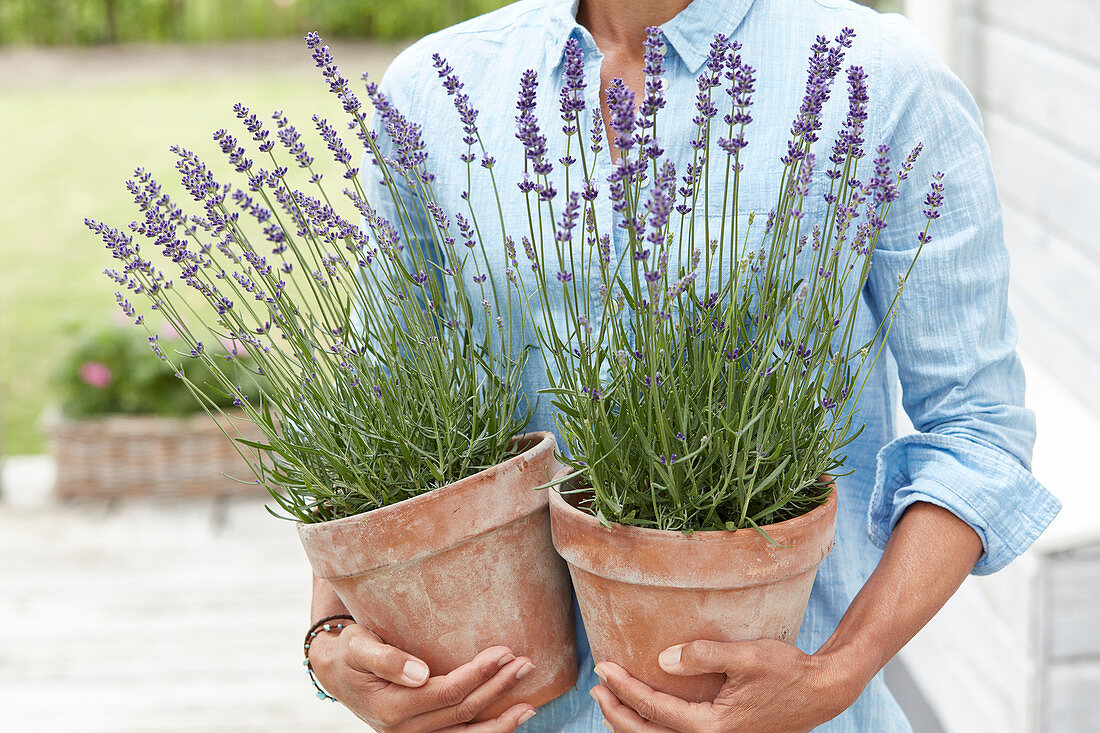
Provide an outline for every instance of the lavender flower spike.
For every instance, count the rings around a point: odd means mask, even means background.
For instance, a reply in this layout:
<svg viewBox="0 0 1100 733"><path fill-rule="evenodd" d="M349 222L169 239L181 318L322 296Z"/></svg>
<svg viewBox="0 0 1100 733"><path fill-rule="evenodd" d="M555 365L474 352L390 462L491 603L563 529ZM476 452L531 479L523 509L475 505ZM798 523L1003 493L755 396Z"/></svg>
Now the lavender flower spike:
<svg viewBox="0 0 1100 733"><path fill-rule="evenodd" d="M437 70L438 75L443 81L443 85L448 95L454 97L454 104L463 126L464 137L463 141L469 146L475 145L478 141L478 133L476 122L479 112L469 105L469 97L461 91L464 86L453 69L440 54L436 53L433 57L433 65ZM476 158L472 153L468 152L461 156L462 162L471 163Z"/></svg>
<svg viewBox="0 0 1100 733"><path fill-rule="evenodd" d="M568 136L578 132L578 113L586 108L583 91L586 86L584 75L583 52L577 39L571 37L566 44L564 54L565 61L564 82L560 97L560 109L563 122L563 132Z"/></svg>
<svg viewBox="0 0 1100 733"><path fill-rule="evenodd" d="M526 158L532 165L533 172L537 175L545 175L551 172L552 164L545 160L547 138L541 134L537 119L534 114L538 81L535 70L528 69L522 73L517 108L520 114L516 117L517 129L516 136L524 146ZM524 182L520 184L521 190L534 190L538 187L534 183Z"/></svg>
<svg viewBox="0 0 1100 733"><path fill-rule="evenodd" d="M606 91L608 106L611 114L610 127L616 136L614 142L621 152L625 155L635 143L634 131L637 123L636 111L634 102L635 96L633 91L626 87L625 83L621 78L616 78L611 81Z"/></svg>
<svg viewBox="0 0 1100 733"><path fill-rule="evenodd" d="M665 45L661 38L661 31L657 26L646 27L646 38L644 42L644 59L645 91L641 112L648 124L652 124L654 115L665 106L664 89L661 78L664 73L663 65L665 49Z"/></svg>

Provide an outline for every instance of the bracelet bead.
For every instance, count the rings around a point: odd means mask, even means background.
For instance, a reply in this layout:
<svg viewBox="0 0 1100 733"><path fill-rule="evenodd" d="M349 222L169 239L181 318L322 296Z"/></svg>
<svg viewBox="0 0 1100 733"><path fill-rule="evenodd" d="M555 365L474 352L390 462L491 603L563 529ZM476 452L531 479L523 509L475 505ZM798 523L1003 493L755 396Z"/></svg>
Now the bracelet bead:
<svg viewBox="0 0 1100 733"><path fill-rule="evenodd" d="M303 645L304 658L303 663L313 685L317 689L316 696L321 700L338 701L335 697L329 694L321 687L314 674L309 657L311 642L321 631L339 634L348 624L338 623L334 625L330 622L344 620L356 623L351 615L341 614L323 618L313 624L307 633Z"/></svg>

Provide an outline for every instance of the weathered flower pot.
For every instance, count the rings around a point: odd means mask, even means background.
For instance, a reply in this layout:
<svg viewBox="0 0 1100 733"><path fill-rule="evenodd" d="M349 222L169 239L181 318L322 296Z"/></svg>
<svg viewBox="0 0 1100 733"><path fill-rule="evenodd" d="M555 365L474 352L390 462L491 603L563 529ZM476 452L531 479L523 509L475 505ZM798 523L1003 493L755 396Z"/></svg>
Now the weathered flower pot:
<svg viewBox="0 0 1100 733"><path fill-rule="evenodd" d="M547 508L548 492L535 490L558 470L553 434L542 432L521 436L528 450L497 466L412 499L355 516L314 524L299 524L298 531L315 575L329 581L352 615L387 642L426 661L433 675L446 674L488 647L501 644L531 658L537 668L479 716L479 721L494 717L521 700L539 706L561 695L576 683L577 667L569 580L565 565L553 550Z"/></svg>
<svg viewBox="0 0 1100 733"><path fill-rule="evenodd" d="M550 501L554 548L567 560L595 662L613 661L653 688L696 702L713 700L725 680L725 675L673 676L661 670L657 655L670 646L696 640L733 641L775 638L793 643L798 635L818 566L832 548L837 502L835 487L826 503L808 514L763 528L781 547L771 544L754 529L685 533L624 526L602 527L594 517L576 508L577 494L563 495L553 488Z"/></svg>

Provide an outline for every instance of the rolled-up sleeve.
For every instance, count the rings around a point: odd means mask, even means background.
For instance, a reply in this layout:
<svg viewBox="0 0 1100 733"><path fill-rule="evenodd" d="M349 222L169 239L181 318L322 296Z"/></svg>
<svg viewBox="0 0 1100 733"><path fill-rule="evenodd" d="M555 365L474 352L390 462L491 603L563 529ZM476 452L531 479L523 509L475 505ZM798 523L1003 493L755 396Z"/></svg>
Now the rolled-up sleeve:
<svg viewBox="0 0 1100 733"><path fill-rule="evenodd" d="M942 506L968 523L981 538L985 550L973 573L988 574L1002 568L1027 549L1058 513L1061 503L1029 473L1035 430L1034 414L1024 407L1024 376L1016 351L1016 326L1007 306L1008 256L1004 244L1001 211L977 106L962 84L905 21L898 20L894 42L886 44L877 70L879 135L890 141L895 161L920 141L925 150L905 185L874 256L866 295L874 316L884 317L916 251L925 222L923 200L933 173L943 171L945 188L942 215L931 227L933 238L924 248L907 281L888 340L901 380L904 407L918 432L893 441L879 452L867 526L872 541L882 547L905 510L918 500Z"/></svg>

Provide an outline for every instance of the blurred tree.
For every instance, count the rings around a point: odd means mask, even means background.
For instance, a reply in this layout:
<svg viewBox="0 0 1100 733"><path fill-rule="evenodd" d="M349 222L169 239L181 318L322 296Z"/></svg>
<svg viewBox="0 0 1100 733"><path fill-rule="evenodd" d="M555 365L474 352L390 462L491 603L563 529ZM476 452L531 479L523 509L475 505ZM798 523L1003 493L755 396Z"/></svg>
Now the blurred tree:
<svg viewBox="0 0 1100 733"><path fill-rule="evenodd" d="M855 0L856 2L876 9L882 12L902 12L903 6L902 0Z"/></svg>
<svg viewBox="0 0 1100 733"><path fill-rule="evenodd" d="M330 36L394 39L416 37L505 5L507 0L287 0L69 0L0 0L0 44L72 45L129 42L190 41L198 42L297 35L316 29Z"/></svg>

